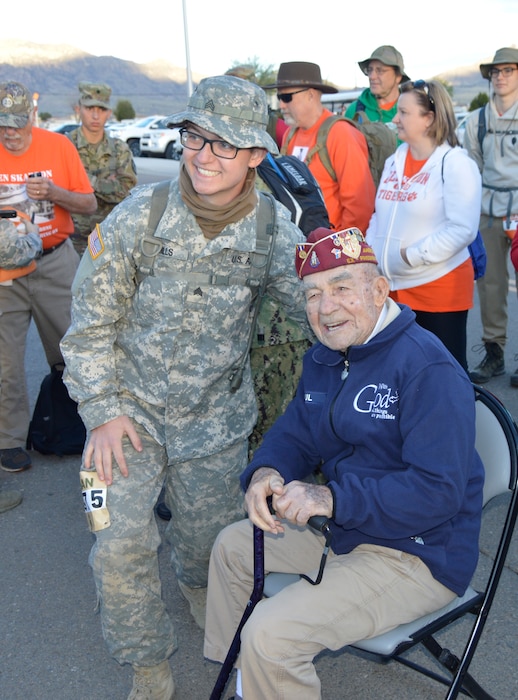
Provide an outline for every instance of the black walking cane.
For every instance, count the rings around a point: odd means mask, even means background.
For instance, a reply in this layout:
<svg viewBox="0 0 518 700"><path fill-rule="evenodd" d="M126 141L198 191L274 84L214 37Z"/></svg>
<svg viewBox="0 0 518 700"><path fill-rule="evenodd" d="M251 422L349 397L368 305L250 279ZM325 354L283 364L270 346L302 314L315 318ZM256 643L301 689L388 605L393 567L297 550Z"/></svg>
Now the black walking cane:
<svg viewBox="0 0 518 700"><path fill-rule="evenodd" d="M212 692L210 696L210 700L220 700L227 684L235 662L239 654L241 641L240 637L242 628L248 619L257 603L262 598L264 583L264 532L254 524L253 527L254 573L254 587L239 624L226 656Z"/></svg>
<svg viewBox="0 0 518 700"><path fill-rule="evenodd" d="M253 524L254 579L253 590L245 608L243 615L238 625L237 629L217 678L212 692L209 700L220 700L227 684L240 650L241 638L241 631L256 605L261 599L263 595L264 581L264 531ZM314 585L318 585L321 580L331 537L331 533L326 516L312 516L308 521L308 525L323 533L326 539L318 576L315 582L304 575L300 575Z"/></svg>

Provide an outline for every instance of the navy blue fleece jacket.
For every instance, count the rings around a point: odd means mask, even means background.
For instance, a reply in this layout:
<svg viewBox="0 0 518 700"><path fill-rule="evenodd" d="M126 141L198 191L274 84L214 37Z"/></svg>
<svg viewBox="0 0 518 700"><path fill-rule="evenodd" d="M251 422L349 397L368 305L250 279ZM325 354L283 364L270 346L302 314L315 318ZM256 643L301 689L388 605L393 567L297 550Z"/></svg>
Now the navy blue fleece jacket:
<svg viewBox="0 0 518 700"><path fill-rule="evenodd" d="M338 554L346 553L363 543L372 543L408 552L422 558L438 581L459 595L463 594L476 568L482 504L483 466L475 448L475 404L473 387L466 374L436 337L416 324L414 313L404 305L399 315L365 345L351 347L348 354L349 374L343 380L344 355L317 343L305 354L302 378L295 398L266 436L241 478L243 489L259 466L271 466L280 472L286 482L308 476L320 465L334 499L332 550Z"/></svg>

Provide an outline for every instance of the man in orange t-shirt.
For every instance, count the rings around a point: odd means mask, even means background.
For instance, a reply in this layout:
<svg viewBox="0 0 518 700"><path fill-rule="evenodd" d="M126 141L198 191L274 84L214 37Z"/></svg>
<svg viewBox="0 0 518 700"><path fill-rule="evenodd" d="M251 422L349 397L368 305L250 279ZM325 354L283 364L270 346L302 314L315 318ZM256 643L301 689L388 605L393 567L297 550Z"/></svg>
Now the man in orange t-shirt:
<svg viewBox="0 0 518 700"><path fill-rule="evenodd" d="M35 270L26 275L0 282L0 467L9 472L23 471L31 466L31 458L24 449L30 416L26 389L24 360L27 333L31 319L35 322L50 366L64 364L59 344L70 323L71 287L79 259L68 237L74 230L71 213L92 214L96 209L97 203L85 171L75 147L66 137L34 127L35 109L31 93L20 83L11 81L0 84L0 207L16 209L19 220L28 219L38 225L44 250Z"/></svg>
<svg viewBox="0 0 518 700"><path fill-rule="evenodd" d="M317 152L307 165L321 187L332 228L339 230L354 226L365 232L374 209L375 187L369 167L367 142L364 136L353 126L340 120L331 129L327 138L326 147L337 179L332 177L323 164ZM284 135L283 150L305 162L310 149L316 144L319 129L326 119L333 114L321 104L321 94L338 92L335 88L322 82L320 68L317 64L302 62L281 63L276 83L264 87L276 88L282 115L287 124L297 128L291 138L289 131Z"/></svg>

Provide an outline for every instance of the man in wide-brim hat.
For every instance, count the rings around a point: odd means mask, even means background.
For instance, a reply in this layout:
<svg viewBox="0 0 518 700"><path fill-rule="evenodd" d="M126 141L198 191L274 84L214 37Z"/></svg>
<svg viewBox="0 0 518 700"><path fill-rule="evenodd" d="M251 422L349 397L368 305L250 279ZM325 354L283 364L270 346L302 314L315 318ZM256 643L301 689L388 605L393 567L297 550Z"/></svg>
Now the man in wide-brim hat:
<svg viewBox="0 0 518 700"><path fill-rule="evenodd" d="M508 259L511 242L516 234L518 219L518 149L516 145L516 135L518 131L518 49L514 47L505 47L497 50L492 61L480 64L480 71L483 77L490 81L491 98L487 105L473 112L467 121L463 145L477 163L482 174L482 206L480 229L487 252L487 263L485 275L477 281L483 330L482 337L486 352L480 363L470 374L471 379L478 384L505 373L504 351L506 346L508 317L507 302L509 283ZM510 377L510 385L518 388L518 367Z"/></svg>
<svg viewBox="0 0 518 700"><path fill-rule="evenodd" d="M282 152L296 156L307 164L321 188L332 226L339 230L355 225L366 230L374 207L375 187L369 167L367 141L361 132L345 121L338 121L332 125L327 136L321 136L321 140L325 142L322 149L317 148L319 131L332 114L321 102L322 93L337 93L337 88L323 82L320 67L314 63L297 61L281 63L276 82L265 86L265 90L277 88L277 96L283 118L292 127L283 137Z"/></svg>
<svg viewBox="0 0 518 700"><path fill-rule="evenodd" d="M331 85L327 84L322 81L320 68L317 64L308 62L288 62L280 64L276 83L263 86L267 89L294 87L302 86L308 88L313 88L318 90L323 93L329 94L336 93L337 89Z"/></svg>
<svg viewBox="0 0 518 700"><path fill-rule="evenodd" d="M402 54L392 45L382 45L374 50L368 58L357 62L361 70L369 79L369 87L363 90L358 100L353 101L346 110L346 116L352 119L357 112L364 112L370 121L377 121L390 124L397 112L397 104L399 96L399 85L410 80L406 73Z"/></svg>

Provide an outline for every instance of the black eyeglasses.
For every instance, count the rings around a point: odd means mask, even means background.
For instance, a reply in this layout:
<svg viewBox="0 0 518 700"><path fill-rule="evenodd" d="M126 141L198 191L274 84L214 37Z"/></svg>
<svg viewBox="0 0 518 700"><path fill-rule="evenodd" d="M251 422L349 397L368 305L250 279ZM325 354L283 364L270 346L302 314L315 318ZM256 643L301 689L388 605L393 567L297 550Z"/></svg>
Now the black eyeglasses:
<svg viewBox="0 0 518 700"><path fill-rule="evenodd" d="M201 151L207 143L210 144L211 152L217 157L228 159L235 159L238 153L241 149L223 140L208 139L197 133L184 129L180 129L180 139L182 146L188 149L196 151Z"/></svg>
<svg viewBox="0 0 518 700"><path fill-rule="evenodd" d="M505 77L510 77L515 70L518 70L518 67L514 66L515 67L507 66L500 69L496 68L492 68L488 71L491 78L498 78L499 74L501 74Z"/></svg>
<svg viewBox="0 0 518 700"><path fill-rule="evenodd" d="M414 89L425 93L428 99L430 110L435 113L435 102L432 96L430 95L429 86L427 82L423 80L418 80L414 81L408 81L400 85L400 93L408 92Z"/></svg>
<svg viewBox="0 0 518 700"><path fill-rule="evenodd" d="M292 100L294 95L301 93L310 89L311 88L305 88L294 92L281 94L277 93L277 99L285 103L290 103Z"/></svg>

